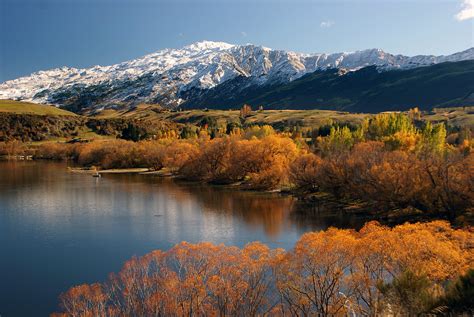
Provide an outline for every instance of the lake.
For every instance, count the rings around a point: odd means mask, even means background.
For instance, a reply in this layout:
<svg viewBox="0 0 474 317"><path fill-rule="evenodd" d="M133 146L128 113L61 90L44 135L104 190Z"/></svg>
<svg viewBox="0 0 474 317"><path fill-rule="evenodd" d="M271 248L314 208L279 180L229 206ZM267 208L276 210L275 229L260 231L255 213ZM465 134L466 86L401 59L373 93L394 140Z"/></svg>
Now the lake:
<svg viewBox="0 0 474 317"><path fill-rule="evenodd" d="M235 190L230 188L191 183L179 182L172 179L141 175L105 175L101 178L94 178L89 175L68 172L66 163L16 161L0 161L0 316L46 316L57 309L59 294L74 285L106 280L109 273L119 271L123 263L134 255L142 255L156 249L166 249L183 240L191 242L207 241L229 245L243 246L249 242L257 240L274 247L290 249L303 233L324 229L330 226L345 228L359 228L363 222L340 212L326 212L314 205L303 204L291 196Z"/></svg>

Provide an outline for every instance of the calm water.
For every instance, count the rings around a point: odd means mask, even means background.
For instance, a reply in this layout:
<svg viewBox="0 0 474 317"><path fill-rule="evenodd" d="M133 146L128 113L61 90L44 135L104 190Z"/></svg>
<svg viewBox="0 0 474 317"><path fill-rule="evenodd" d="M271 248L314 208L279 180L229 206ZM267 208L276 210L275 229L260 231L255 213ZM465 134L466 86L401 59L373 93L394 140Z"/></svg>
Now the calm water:
<svg viewBox="0 0 474 317"><path fill-rule="evenodd" d="M182 183L156 177L135 175L107 175L99 179L87 175L68 173L65 164L37 162L0 162L0 316L46 316L57 308L57 296L73 285L105 280L109 272L119 270L124 261L135 255L142 255L154 249L166 249L183 240L193 242L206 241L242 246L251 241L259 240L273 247L291 248L300 235L308 231L324 229L331 225L341 227L360 227L360 222L341 214L326 216L314 206L303 206L292 197L240 191L216 187Z"/></svg>

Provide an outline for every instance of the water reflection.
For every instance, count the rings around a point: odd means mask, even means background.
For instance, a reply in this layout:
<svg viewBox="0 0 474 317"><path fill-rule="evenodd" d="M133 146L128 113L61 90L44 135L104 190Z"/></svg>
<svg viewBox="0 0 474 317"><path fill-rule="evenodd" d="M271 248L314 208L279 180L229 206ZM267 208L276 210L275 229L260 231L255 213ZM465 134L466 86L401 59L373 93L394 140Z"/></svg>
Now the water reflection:
<svg viewBox="0 0 474 317"><path fill-rule="evenodd" d="M166 249L183 240L193 242L206 241L242 246L251 241L259 240L273 247L291 248L299 237L306 231L324 229L329 226L346 227L358 227L359 223L351 217L298 202L293 197L234 190L230 188L216 187L193 184L155 177L135 175L107 175L98 180L89 175L68 173L64 163L26 162L0 162L0 316L33 316L46 315L56 308L58 294L72 285L104 280L110 271L118 271L125 260L134 255L142 255L155 249Z"/></svg>
<svg viewBox="0 0 474 317"><path fill-rule="evenodd" d="M169 190L169 194L173 195L181 201L188 199L196 200L205 215L214 214L218 214L229 219L236 218L242 220L247 224L256 228L263 228L265 234L273 237L277 236L284 230L285 220L292 211L295 199L289 196L285 197L274 194L266 194L242 191L238 191L234 189L205 186L199 186L195 184L187 184L173 183L170 187L164 186ZM170 183L163 180L163 183Z"/></svg>
<svg viewBox="0 0 474 317"><path fill-rule="evenodd" d="M182 208L199 206L205 217L215 214L227 219L237 218L253 228L263 229L266 235L273 238L277 237L291 226L296 226L300 229L306 231L323 230L331 226L342 228L360 228L363 224L363 220L327 205L301 202L292 196L273 193L263 193L248 191L240 191L231 187L213 186L172 180L167 178L147 177L135 175L113 175L112 180L124 182L135 189L139 187L141 192L154 191L158 188L163 191L165 197L173 197L178 202Z"/></svg>

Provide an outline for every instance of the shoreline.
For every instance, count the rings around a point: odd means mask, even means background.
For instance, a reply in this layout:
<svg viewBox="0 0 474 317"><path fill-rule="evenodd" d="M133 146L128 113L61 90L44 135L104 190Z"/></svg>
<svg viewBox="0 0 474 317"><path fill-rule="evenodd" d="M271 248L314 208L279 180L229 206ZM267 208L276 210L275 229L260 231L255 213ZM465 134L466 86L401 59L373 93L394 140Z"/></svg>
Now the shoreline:
<svg viewBox="0 0 474 317"><path fill-rule="evenodd" d="M466 215L463 219L455 220L443 217L435 213L426 213L414 207L408 206L405 208L395 207L382 211L369 201L353 200L346 198L338 198L329 193L323 192L307 192L296 189L284 188L269 190L256 189L246 186L245 182L225 183L208 182L189 179L177 175L166 169L155 170L151 168L121 168L98 170L87 167L75 167L66 167L66 170L71 173L92 175L132 174L175 179L179 181L201 184L240 191L250 191L255 193L284 195L294 197L299 203L311 206L318 206L325 209L341 212L345 214L363 218L366 222L371 221L378 221L384 224L391 226L407 222L422 221L446 220L456 227L460 227L474 223L474 215ZM52 161L48 159L35 159L30 161ZM24 162L28 160L10 159L9 160Z"/></svg>
<svg viewBox="0 0 474 317"><path fill-rule="evenodd" d="M386 225L393 226L409 222L441 220L446 220L457 227L460 226L446 218L441 217L424 213L420 210L413 207L399 208L394 207L381 213L373 210L378 209L369 202L352 200L345 198L337 198L328 193L322 192L310 193L288 188L269 190L252 189L245 186L244 182L238 182L226 184L218 183L210 183L186 179L165 169L155 170L148 168L127 168L96 170L85 167L68 167L68 172L93 175L97 173L100 174L133 174L147 176L153 176L163 178L170 178L185 182L189 182L198 184L203 183L209 186L213 186L240 191L248 191L265 194L274 194L290 196L296 199L298 203L310 206L317 206L322 208L339 212L349 215L359 217L366 222L373 221L377 221Z"/></svg>

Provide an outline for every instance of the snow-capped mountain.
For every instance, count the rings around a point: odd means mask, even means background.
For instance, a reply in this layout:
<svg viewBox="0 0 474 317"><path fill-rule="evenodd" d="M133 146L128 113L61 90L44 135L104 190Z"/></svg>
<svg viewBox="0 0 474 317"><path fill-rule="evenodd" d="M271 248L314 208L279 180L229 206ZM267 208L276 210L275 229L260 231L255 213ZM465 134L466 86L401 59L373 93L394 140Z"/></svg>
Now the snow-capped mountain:
<svg viewBox="0 0 474 317"><path fill-rule="evenodd" d="M34 73L28 76L0 83L0 99L12 99L54 104L61 106L66 105L77 109L91 107L103 107L119 105L132 105L143 102L158 103L171 108L179 106L189 98L191 90L204 91L238 77L244 77L251 80L245 81L246 85L265 85L292 81L307 73L330 68L340 68L348 71L355 70L368 66L376 66L381 71L396 69L407 69L440 63L474 59L474 48L448 56L417 56L411 57L390 54L378 49L372 49L347 53L323 54L304 54L270 49L265 47L252 45L233 45L221 42L202 41L177 49L167 49L136 59L110 66L96 66L85 69L80 69L65 67Z"/></svg>

